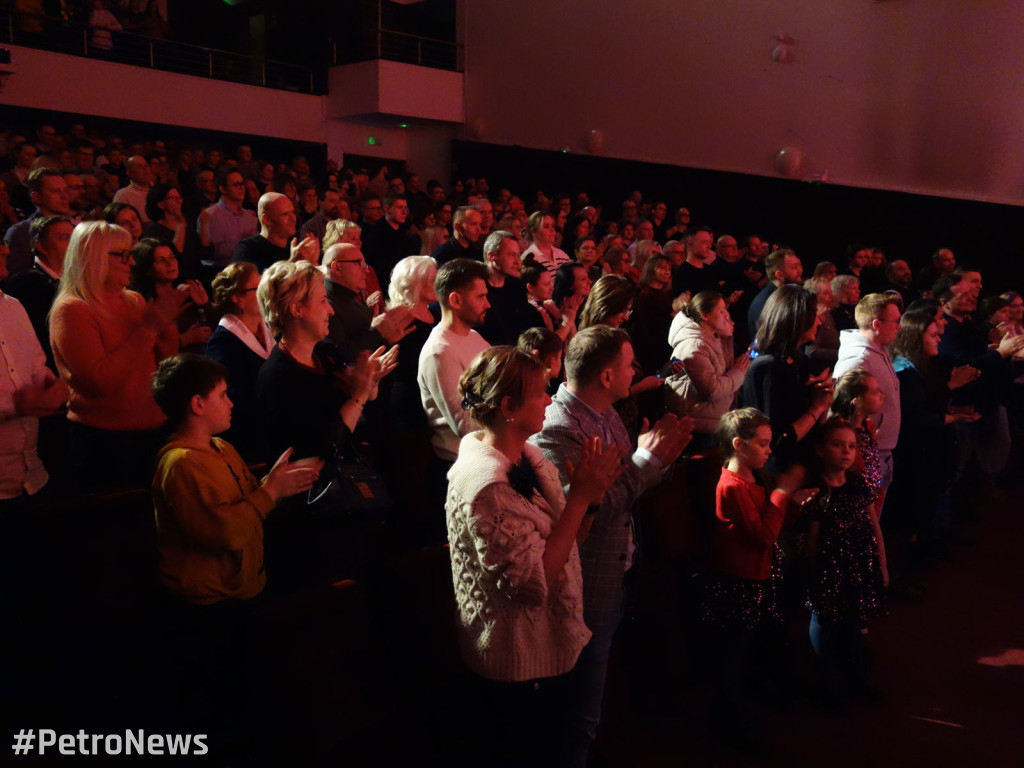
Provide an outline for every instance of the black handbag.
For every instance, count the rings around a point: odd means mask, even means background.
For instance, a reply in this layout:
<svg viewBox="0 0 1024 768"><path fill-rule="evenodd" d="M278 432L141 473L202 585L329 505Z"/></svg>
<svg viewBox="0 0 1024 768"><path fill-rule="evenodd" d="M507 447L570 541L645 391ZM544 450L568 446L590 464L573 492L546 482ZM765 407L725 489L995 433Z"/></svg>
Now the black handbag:
<svg viewBox="0 0 1024 768"><path fill-rule="evenodd" d="M343 452L337 441L332 441L332 456L326 462L317 480L307 494L307 504L317 513L348 512L368 512L388 510L392 505L392 499L383 480L373 467L361 454L350 435L346 441L349 450Z"/></svg>

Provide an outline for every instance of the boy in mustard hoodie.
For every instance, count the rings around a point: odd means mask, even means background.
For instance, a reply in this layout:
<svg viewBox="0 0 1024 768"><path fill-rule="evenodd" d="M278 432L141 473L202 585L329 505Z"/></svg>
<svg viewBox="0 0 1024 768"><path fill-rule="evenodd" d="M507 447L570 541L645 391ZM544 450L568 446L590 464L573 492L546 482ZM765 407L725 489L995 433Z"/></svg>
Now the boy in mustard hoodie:
<svg viewBox="0 0 1024 768"><path fill-rule="evenodd" d="M214 361L196 354L180 354L162 361L153 377L153 397L169 419L173 434L160 452L152 489L156 512L161 581L169 592L187 603L207 605L231 598L247 600L261 593L266 581L263 565L263 522L279 499L308 490L317 477L322 462L318 460L289 461L291 449L286 450L266 476L258 482L232 445L214 436L230 427L232 404L227 394L227 369Z"/></svg>

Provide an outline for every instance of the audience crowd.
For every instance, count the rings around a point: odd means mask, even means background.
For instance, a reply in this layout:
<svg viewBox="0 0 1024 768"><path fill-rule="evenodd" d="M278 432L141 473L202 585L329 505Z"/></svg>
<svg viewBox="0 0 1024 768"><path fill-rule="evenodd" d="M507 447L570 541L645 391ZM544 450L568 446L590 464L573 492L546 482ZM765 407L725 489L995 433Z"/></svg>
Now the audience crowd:
<svg viewBox="0 0 1024 768"><path fill-rule="evenodd" d="M447 545L454 582L455 642L467 671L466 702L478 763L584 765L598 729L613 638L645 587L634 575L662 549L647 509L656 490L689 477L694 541L677 572L699 573L693 596L680 602L711 672L710 728L729 746L756 752L765 739L744 701L752 674L781 700L794 696L789 645L802 634L819 660L819 705L839 717L852 705L883 703L862 646L869 620L924 594L927 568L946 557L978 509L995 496L1024 421L1024 286L987 286L979 269L942 248L916 266L856 242L830 262L794 252L784 238L691 226L691 211L632 190L619 205L602 207L585 193L521 196L476 177L445 184L406 173L262 162L243 144L232 154L96 136L78 124L64 137L45 124L31 135L0 132L0 278L0 510L10 568L33 574L32 520L52 506L140 487L151 489L163 616L177 628L165 662L196 711L210 715L225 749L236 748L248 724L253 607L324 580L372 578L392 553Z"/></svg>

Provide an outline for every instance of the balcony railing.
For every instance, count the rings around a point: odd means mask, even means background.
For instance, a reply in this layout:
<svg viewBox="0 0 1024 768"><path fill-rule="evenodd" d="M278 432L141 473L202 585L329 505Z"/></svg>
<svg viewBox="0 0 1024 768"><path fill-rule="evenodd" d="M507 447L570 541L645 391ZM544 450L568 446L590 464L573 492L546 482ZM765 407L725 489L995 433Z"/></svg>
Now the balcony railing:
<svg viewBox="0 0 1024 768"><path fill-rule="evenodd" d="M325 92L312 70L305 67L162 39L152 38L127 32L108 31L60 18L44 17L0 8L0 44L5 43L189 75L309 94ZM11 64L16 71L16 61Z"/></svg>
<svg viewBox="0 0 1024 768"><path fill-rule="evenodd" d="M358 0L353 9L351 23L340 42L336 37L333 44L332 61L334 65L381 59L458 72L463 71L462 48L456 42L389 28L391 22L402 23L393 15L402 11L401 7L386 4L379 0Z"/></svg>

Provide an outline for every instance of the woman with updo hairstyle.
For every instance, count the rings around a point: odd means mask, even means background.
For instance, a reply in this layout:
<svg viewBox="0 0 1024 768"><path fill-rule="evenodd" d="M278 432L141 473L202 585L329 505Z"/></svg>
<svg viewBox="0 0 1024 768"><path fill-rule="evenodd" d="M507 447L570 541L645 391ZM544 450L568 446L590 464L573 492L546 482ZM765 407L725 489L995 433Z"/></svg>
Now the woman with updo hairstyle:
<svg viewBox="0 0 1024 768"><path fill-rule="evenodd" d="M262 443L262 430L256 406L256 384L261 368L276 344L269 328L261 316L257 294L261 274L255 264L239 261L225 268L213 280L213 307L221 316L217 327L207 343L205 354L225 366L230 374L227 381L229 397L234 405L231 429L223 436L248 460L253 461L265 458L267 452Z"/></svg>
<svg viewBox="0 0 1024 768"><path fill-rule="evenodd" d="M588 531L587 509L598 503L621 470L622 451L616 445L603 449L599 437L588 438L566 496L557 470L527 438L541 430L549 402L545 368L535 357L510 346L496 346L482 351L463 373L458 386L464 405L483 428L462 438L458 458L450 470L446 514L457 615L456 627L462 659L475 677L472 704L485 731L482 747L492 753L478 756L482 765L532 765L541 754L551 757L551 764L565 765L571 752L572 730L568 715L576 709L567 677L591 635L583 620L582 578L576 540Z"/></svg>
<svg viewBox="0 0 1024 768"><path fill-rule="evenodd" d="M745 352L737 356L733 354L732 340L734 325L725 301L717 291L708 290L697 293L673 320L668 334L674 360L680 361L681 370L666 379L666 409L680 416L692 416L694 420L694 438L686 450L691 453L699 453L717 446L717 434L721 419L731 409L750 364L750 356Z"/></svg>
<svg viewBox="0 0 1024 768"><path fill-rule="evenodd" d="M177 290L189 296L186 308L172 327L179 335L179 351L201 353L211 334L211 329L206 323L206 308L209 302L206 291L198 280L181 281L178 260L172 248L167 242L154 238L142 238L132 248L134 263L132 267L130 288L149 300L160 294Z"/></svg>
<svg viewBox="0 0 1024 768"><path fill-rule="evenodd" d="M114 224L126 230L131 238L132 247L143 237L143 226L141 217L137 209L128 203L118 202L111 202L103 209L102 217L107 223Z"/></svg>
<svg viewBox="0 0 1024 768"><path fill-rule="evenodd" d="M68 413L72 463L78 473L78 490L89 491L148 485L152 477L154 459L163 437L159 431L166 418L153 399L149 383L159 361L178 352L178 338L174 323L189 300L185 292L162 292L149 301L128 288L133 260L131 235L121 227L101 221L80 223L71 234L60 285L50 316L50 339L58 371L70 390Z"/></svg>
<svg viewBox="0 0 1024 768"><path fill-rule="evenodd" d="M768 415L772 423L772 454L765 467L767 474L778 475L798 459L806 448L801 443L815 424L826 415L831 400L830 371L826 369L820 375L810 376L802 347L815 338L820 321L815 293L796 285L785 285L773 292L764 307L753 347L758 355L747 370L742 389L742 399L744 407L754 407Z"/></svg>

